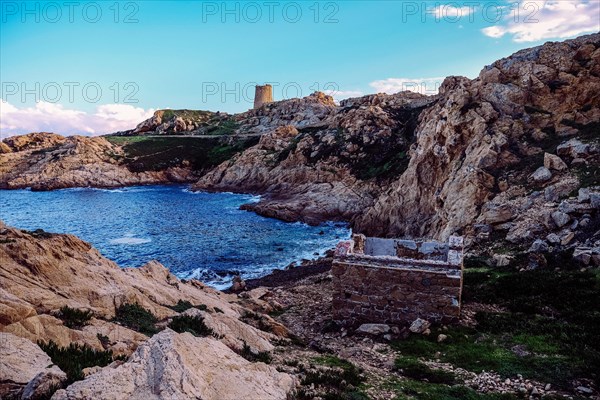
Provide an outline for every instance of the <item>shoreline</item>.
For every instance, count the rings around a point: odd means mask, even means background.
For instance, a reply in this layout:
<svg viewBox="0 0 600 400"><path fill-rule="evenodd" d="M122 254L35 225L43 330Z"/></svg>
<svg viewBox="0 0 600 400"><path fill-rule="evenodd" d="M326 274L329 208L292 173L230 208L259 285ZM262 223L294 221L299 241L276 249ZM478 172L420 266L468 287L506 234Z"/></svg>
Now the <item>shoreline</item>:
<svg viewBox="0 0 600 400"><path fill-rule="evenodd" d="M333 258L333 249L326 251L326 256L313 260L305 260L302 264L295 267L280 269L275 269L268 274L262 277L245 280L245 288L240 291L233 291L232 286L221 291L225 293L240 293L261 287L268 287L268 288L292 286L296 283L310 276L317 275L328 271L331 269Z"/></svg>

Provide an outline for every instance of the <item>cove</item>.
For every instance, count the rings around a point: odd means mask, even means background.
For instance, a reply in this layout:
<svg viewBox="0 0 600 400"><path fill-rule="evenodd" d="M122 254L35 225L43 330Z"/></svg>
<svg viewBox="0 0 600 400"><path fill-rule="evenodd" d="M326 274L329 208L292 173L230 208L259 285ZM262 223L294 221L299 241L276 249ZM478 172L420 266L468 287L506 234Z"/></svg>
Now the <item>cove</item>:
<svg viewBox="0 0 600 400"><path fill-rule="evenodd" d="M138 267L155 258L181 278L195 278L221 289L227 287L234 275L239 274L245 279L263 276L276 268L283 268L291 262L314 258L335 246L338 241L349 238L351 232L345 223L326 223L319 226L311 226L301 223L288 223L239 209L240 205L259 200L256 196L242 194L193 192L181 185L147 186L112 189L77 188L43 192L33 192L29 190L0 190L0 218L8 225L30 230L41 228L49 232L73 234L89 242L105 256L123 267Z"/></svg>

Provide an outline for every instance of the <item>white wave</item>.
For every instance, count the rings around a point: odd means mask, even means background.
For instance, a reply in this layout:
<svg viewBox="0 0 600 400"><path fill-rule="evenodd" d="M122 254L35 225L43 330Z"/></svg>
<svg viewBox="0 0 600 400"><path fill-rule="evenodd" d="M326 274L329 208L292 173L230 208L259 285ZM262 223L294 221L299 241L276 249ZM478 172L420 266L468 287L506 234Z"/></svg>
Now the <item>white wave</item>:
<svg viewBox="0 0 600 400"><path fill-rule="evenodd" d="M126 235L126 236L119 238L109 240L110 245L111 244L132 245L142 244L151 242L151 239L142 238L138 238Z"/></svg>

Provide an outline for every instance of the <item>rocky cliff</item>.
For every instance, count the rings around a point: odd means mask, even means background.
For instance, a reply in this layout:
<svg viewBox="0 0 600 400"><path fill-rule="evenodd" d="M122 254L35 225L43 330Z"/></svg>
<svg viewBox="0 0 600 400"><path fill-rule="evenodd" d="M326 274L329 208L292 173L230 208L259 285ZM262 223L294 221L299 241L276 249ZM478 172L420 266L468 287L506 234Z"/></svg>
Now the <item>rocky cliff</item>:
<svg viewBox="0 0 600 400"><path fill-rule="evenodd" d="M3 143L6 147L0 157L0 187L6 189L30 187L35 190L49 190L70 187L112 187L171 182L184 182L194 178L190 168L169 168L159 171L133 171L122 162L125 154L121 146L116 145L101 137L74 136L66 138L59 135L46 133L35 133L6 139Z"/></svg>
<svg viewBox="0 0 600 400"><path fill-rule="evenodd" d="M339 107L335 105L332 98L321 93L316 93L304 99L296 99L268 104L259 109L250 111L241 117L241 129L252 132L264 131L258 144L224 163L204 176L193 187L198 190L221 190L254 191L266 194L260 203L248 207L262 214L290 221L297 220L315 223L328 219L350 220L373 204L385 183L402 172L408 161L407 154L414 137L413 133L420 112L436 99L409 92L404 92L396 95L381 94L343 101Z"/></svg>
<svg viewBox="0 0 600 400"><path fill-rule="evenodd" d="M472 235L474 222L497 224L530 217L537 201L558 203L580 188L598 184L598 142L600 135L600 35L596 34L560 43L548 43L540 47L520 51L485 68L475 80L456 77L448 78L441 87L439 100L422 114L416 132L417 141L411 150L409 168L377 200L375 205L355 220L355 227L370 234L396 236L414 236L427 235L444 238L454 232ZM527 206L519 208L508 204L506 200L516 197L526 197ZM496 210L499 205L512 209L498 220ZM517 228L516 222L508 230ZM549 207L546 213L556 211Z"/></svg>
<svg viewBox="0 0 600 400"><path fill-rule="evenodd" d="M73 236L52 234L41 231L29 232L7 227L0 223L0 349L0 395L22 393L29 384L31 391L50 382L59 387L68 378L58 367L48 368L48 358L35 343L52 343L64 348L75 344L99 351L110 350L114 355L133 356L124 363L120 361L57 394L57 398L95 398L94 392L113 393L114 398L126 398L125 393L136 394L145 393L172 398L194 397L206 399L239 398L261 398L282 399L293 386L293 379L264 364L249 362L239 355L244 349L252 354L272 351L275 343L285 342L286 330L267 316L259 317L261 330L244 322L244 316L252 312L235 303L237 296L224 294L195 281L180 281L158 262L152 262L140 268L122 269L101 255L87 243ZM196 338L188 333L180 334L167 329L148 341L148 336L135 330L135 326L144 315L138 314L132 321L115 315L122 305L137 305L156 317L155 330L162 329L177 316L198 317L210 334ZM88 312L87 320L78 326L70 319L62 307ZM37 355L26 360L21 359L24 353Z"/></svg>
<svg viewBox="0 0 600 400"><path fill-rule="evenodd" d="M297 106L300 100L277 102L250 112L257 115L250 119L265 132L258 144L203 176L194 187L198 189L259 191L266 194L260 202L248 207L263 214L289 220L316 222L325 219L345 219L351 221L354 229L369 235L446 238L454 232L467 236L469 245L489 237L502 238L528 246L538 238L561 245L574 245L583 228L594 225L598 215L597 202L589 200L589 193L596 199L600 173L600 33L521 51L484 68L478 78L450 77L445 80L438 95L429 97L407 92L390 95L381 94L346 100L336 107L326 95L316 95L305 99L311 112L303 115ZM567 214L557 223L553 216ZM584 241L578 245L595 246ZM322 104L314 111L316 101Z"/></svg>

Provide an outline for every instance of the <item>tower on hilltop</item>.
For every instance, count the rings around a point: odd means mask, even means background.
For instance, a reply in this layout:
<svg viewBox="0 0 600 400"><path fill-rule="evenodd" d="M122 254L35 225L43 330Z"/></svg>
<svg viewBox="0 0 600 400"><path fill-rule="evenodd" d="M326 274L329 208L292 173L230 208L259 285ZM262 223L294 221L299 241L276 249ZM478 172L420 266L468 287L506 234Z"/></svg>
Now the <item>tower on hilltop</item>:
<svg viewBox="0 0 600 400"><path fill-rule="evenodd" d="M256 85L255 90L254 109L260 108L262 105L273 102L272 86L269 84L264 85Z"/></svg>

